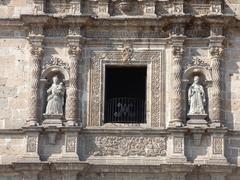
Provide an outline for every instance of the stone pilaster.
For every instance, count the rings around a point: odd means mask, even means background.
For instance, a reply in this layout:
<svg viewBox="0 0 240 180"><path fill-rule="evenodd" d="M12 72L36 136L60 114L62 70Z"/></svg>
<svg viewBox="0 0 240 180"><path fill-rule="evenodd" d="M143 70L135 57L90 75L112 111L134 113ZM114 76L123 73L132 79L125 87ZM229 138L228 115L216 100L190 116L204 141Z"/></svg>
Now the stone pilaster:
<svg viewBox="0 0 240 180"><path fill-rule="evenodd" d="M183 109L182 104L182 79L181 81L182 75L182 63L183 59L184 47L183 45L185 37L176 35L177 36L172 36L172 60L171 79L171 94L170 92L171 98L171 115L170 126L173 127L182 126L183 123L182 118L182 113Z"/></svg>
<svg viewBox="0 0 240 180"><path fill-rule="evenodd" d="M212 65L212 85L209 98L209 115L211 123L212 126L217 127L221 126L221 107L222 103L221 90L221 63L223 56L223 47L222 45L224 38L223 36L211 36L210 38L209 51L211 59ZM212 31L212 35L213 33L215 31Z"/></svg>
<svg viewBox="0 0 240 180"><path fill-rule="evenodd" d="M226 180L226 178L225 174L220 174L222 173L218 174L220 173L213 173L209 176L211 176L211 180Z"/></svg>
<svg viewBox="0 0 240 180"><path fill-rule="evenodd" d="M146 0L142 3L144 3L143 8L143 14L146 16L156 16L156 12L155 14L156 8L156 0Z"/></svg>
<svg viewBox="0 0 240 180"><path fill-rule="evenodd" d="M79 97L78 88L79 70L78 72L81 52L80 41L81 38L80 33L80 28L78 27L70 27L69 31L69 35L67 36L68 46L68 51L70 62L70 71L69 88L67 89L66 108L66 121L67 119L66 125L69 126L74 126L78 123L79 117L79 110L78 112L79 105Z"/></svg>
<svg viewBox="0 0 240 180"><path fill-rule="evenodd" d="M39 100L40 93L39 95L40 84L41 66L43 55L43 38L44 40L43 31L43 27L40 25L31 25L31 30L30 30L28 38L31 48L30 52L31 54L30 60L31 66L30 88L29 97L29 112L27 121L26 126L34 126L38 124L38 122L40 115L40 111L39 113L40 107L40 98Z"/></svg>
<svg viewBox="0 0 240 180"><path fill-rule="evenodd" d="M171 176L171 180L186 180L185 175L187 174L185 173L172 173Z"/></svg>
<svg viewBox="0 0 240 180"><path fill-rule="evenodd" d="M73 171L75 172L69 171L65 171L67 172L63 172L63 176L62 180L78 180L78 172Z"/></svg>
<svg viewBox="0 0 240 180"><path fill-rule="evenodd" d="M110 16L109 11L109 1L107 0L99 0L98 3L98 16L101 17L109 17Z"/></svg>
<svg viewBox="0 0 240 180"><path fill-rule="evenodd" d="M184 138L186 130L182 129L169 129L169 130L171 133L168 140L168 149L169 157L168 162L173 163L185 163L186 161L184 144L185 138Z"/></svg>
<svg viewBox="0 0 240 180"><path fill-rule="evenodd" d="M17 161L20 162L39 162L40 160L39 154L38 151L39 136L40 134L41 128L35 127L33 128L24 128L25 134L25 152L22 157Z"/></svg>
<svg viewBox="0 0 240 180"><path fill-rule="evenodd" d="M72 0L68 3L70 3L70 9L69 13L72 15L80 15L81 13L81 0Z"/></svg>
<svg viewBox="0 0 240 180"><path fill-rule="evenodd" d="M225 156L225 147L224 149L225 133L228 131L225 129L209 129L208 131L210 134L211 138L211 142L209 154L209 161L208 159L207 163L212 164L226 165L228 164L227 160Z"/></svg>
<svg viewBox="0 0 240 180"><path fill-rule="evenodd" d="M79 129L72 128L74 129L66 129L64 132L65 138L65 142L62 151L62 157L60 159L61 162L65 161L69 162L70 161L79 161L78 150L78 135Z"/></svg>
<svg viewBox="0 0 240 180"><path fill-rule="evenodd" d="M40 14L44 14L45 2L45 0L34 0L34 14L36 15Z"/></svg>

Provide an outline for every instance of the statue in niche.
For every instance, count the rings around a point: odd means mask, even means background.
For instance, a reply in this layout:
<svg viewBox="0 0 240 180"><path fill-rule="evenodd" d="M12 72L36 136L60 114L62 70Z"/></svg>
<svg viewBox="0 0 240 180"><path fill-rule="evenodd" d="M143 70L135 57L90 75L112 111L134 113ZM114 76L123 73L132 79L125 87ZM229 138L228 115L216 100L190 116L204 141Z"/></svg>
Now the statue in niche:
<svg viewBox="0 0 240 180"><path fill-rule="evenodd" d="M57 76L54 76L52 79L53 82L51 86L47 91L48 97L47 96L47 101L46 114L49 115L61 115L63 114L64 96L65 92L65 88L62 82L58 83L59 80Z"/></svg>
<svg viewBox="0 0 240 180"><path fill-rule="evenodd" d="M188 102L190 106L190 109L188 114L192 115L196 114L200 114L201 115L206 114L205 109L204 111L204 107L206 104L206 100L205 93L203 88L204 87L199 84L199 76L194 76L194 80L193 84L189 87L188 94Z"/></svg>

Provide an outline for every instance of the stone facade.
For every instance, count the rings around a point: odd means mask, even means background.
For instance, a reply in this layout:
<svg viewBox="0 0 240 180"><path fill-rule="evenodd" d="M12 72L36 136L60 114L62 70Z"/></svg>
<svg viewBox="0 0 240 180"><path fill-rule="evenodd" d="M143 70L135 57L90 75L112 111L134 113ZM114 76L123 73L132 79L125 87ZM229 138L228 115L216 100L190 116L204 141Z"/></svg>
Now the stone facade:
<svg viewBox="0 0 240 180"><path fill-rule="evenodd" d="M0 132L0 179L25 180L48 180L52 179L71 180L131 180L240 180L240 90L240 35L239 30L240 2L232 0L225 1L219 0L190 1L178 0L0 0ZM105 123L106 69L110 67L146 67L146 123ZM50 84L50 80L55 75L59 76L66 89L64 115L44 115L47 101L46 91ZM187 90L192 83L195 75L199 76L206 95L207 103L205 107L206 115L189 116Z"/></svg>

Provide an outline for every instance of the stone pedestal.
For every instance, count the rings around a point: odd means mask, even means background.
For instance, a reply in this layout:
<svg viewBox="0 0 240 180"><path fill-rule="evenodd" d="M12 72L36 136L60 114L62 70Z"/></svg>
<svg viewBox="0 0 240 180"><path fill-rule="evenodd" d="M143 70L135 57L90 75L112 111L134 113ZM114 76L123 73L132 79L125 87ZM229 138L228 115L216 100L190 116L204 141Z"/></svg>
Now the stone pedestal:
<svg viewBox="0 0 240 180"><path fill-rule="evenodd" d="M79 129L77 128L73 128L75 129L66 129L64 130L65 136L65 142L63 146L62 152L62 156L59 160L62 162L63 161L75 161L73 162L79 161L78 150L78 135Z"/></svg>
<svg viewBox="0 0 240 180"><path fill-rule="evenodd" d="M44 120L42 124L44 128L45 127L62 127L62 123L63 115L52 115L44 114L43 116Z"/></svg>
<svg viewBox="0 0 240 180"><path fill-rule="evenodd" d="M187 121L187 126L190 128L197 128L195 127L206 128L207 126L207 121L205 119L207 116L207 114L188 114L188 117L191 119Z"/></svg>
<svg viewBox="0 0 240 180"><path fill-rule="evenodd" d="M210 129L209 131L211 134L211 138L210 153L210 157L207 163L212 164L216 164L227 165L228 163L226 158L224 154L224 137L227 130L225 129Z"/></svg>
<svg viewBox="0 0 240 180"><path fill-rule="evenodd" d="M171 129L172 133L168 140L168 144L169 160L168 158L167 162L172 163L183 163L187 162L185 155L184 148L184 137L185 129Z"/></svg>
<svg viewBox="0 0 240 180"><path fill-rule="evenodd" d="M25 154L17 161L20 162L40 162L40 158L38 152L38 151L39 133L41 129L36 127L37 128L25 129L26 132L24 133L26 134L25 139Z"/></svg>

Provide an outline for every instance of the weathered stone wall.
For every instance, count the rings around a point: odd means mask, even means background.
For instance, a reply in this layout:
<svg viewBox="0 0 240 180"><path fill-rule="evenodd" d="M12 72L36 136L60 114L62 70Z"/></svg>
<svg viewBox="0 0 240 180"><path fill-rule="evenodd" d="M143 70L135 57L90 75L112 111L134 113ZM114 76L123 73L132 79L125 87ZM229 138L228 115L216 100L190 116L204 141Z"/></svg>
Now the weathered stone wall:
<svg viewBox="0 0 240 180"><path fill-rule="evenodd" d="M130 180L238 180L240 176L239 166L240 162L240 109L240 78L239 74L240 56L240 38L239 27L240 3L236 1L209 0L202 3L198 1L157 1L151 0L117 1L95 0L88 1L68 0L0 0L0 179L23 180L50 180L54 179L69 180ZM143 65L147 67L147 81L146 124L136 124L104 123L104 91L105 69L106 65L125 66L136 66ZM187 90L195 74L201 75L201 82L206 92L208 102L206 106L207 119L193 125L188 124ZM59 72L66 87L65 112L64 116L54 116L49 119L44 114L46 106L46 90L50 85L50 79Z"/></svg>

